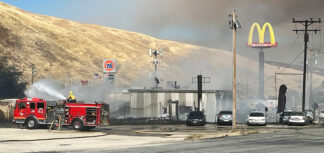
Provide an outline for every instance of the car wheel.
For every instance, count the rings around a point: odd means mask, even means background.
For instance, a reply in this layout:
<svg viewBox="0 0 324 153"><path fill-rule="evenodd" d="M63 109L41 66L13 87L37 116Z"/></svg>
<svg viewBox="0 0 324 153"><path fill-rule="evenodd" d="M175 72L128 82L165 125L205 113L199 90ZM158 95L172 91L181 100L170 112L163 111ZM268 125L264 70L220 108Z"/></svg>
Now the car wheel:
<svg viewBox="0 0 324 153"><path fill-rule="evenodd" d="M72 122L72 126L74 130L82 130L83 128L83 121L80 119L76 119Z"/></svg>
<svg viewBox="0 0 324 153"><path fill-rule="evenodd" d="M26 122L26 128L29 129L36 129L38 127L38 123L36 119L32 118L29 118Z"/></svg>

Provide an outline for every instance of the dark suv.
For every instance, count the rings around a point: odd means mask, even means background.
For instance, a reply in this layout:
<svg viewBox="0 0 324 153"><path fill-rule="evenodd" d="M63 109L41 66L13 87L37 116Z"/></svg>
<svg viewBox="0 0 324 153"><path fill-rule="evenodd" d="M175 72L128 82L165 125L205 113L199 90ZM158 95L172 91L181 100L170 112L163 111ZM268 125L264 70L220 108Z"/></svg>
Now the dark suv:
<svg viewBox="0 0 324 153"><path fill-rule="evenodd" d="M232 115L232 111L220 111L217 117L217 125L232 125L232 119L233 121Z"/></svg>
<svg viewBox="0 0 324 153"><path fill-rule="evenodd" d="M206 123L206 118L203 112L197 111L192 111L194 112L190 112L186 121L186 124L187 126L196 125L204 126Z"/></svg>
<svg viewBox="0 0 324 153"><path fill-rule="evenodd" d="M285 111L287 112L283 112L280 114L279 123L283 124L287 124L288 122L289 117L291 113L291 111Z"/></svg>

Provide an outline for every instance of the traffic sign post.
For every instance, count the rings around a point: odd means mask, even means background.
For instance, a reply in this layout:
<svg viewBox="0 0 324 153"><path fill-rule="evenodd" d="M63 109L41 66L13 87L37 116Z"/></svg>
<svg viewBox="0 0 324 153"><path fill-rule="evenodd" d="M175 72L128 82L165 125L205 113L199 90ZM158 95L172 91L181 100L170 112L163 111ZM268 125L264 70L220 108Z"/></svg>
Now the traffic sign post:
<svg viewBox="0 0 324 153"><path fill-rule="evenodd" d="M116 65L116 60L112 59L103 59L103 73L108 73L108 76L106 76L105 81L112 80L114 84L114 91L113 102L115 101L116 89L116 67L117 63Z"/></svg>
<svg viewBox="0 0 324 153"><path fill-rule="evenodd" d="M200 105L202 97L202 83L209 83L211 82L211 78L209 77L202 77L202 75L197 75L197 77L193 77L192 79L192 83L197 83L198 86L197 86L198 104L198 111L200 111Z"/></svg>

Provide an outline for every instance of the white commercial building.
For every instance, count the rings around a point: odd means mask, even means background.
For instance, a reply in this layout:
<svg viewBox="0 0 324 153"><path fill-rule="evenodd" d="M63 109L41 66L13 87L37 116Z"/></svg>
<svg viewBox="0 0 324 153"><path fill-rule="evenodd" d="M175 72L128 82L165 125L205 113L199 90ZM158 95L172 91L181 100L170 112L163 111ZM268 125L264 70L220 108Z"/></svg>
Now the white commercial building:
<svg viewBox="0 0 324 153"><path fill-rule="evenodd" d="M184 115L198 108L198 98L197 90L171 89L129 89L130 97L130 116L137 118L157 118L162 117L166 114L170 114L172 116L176 116L176 112L178 112L179 118L180 120L184 120ZM205 112L207 122L215 122L215 118L219 111L225 109L230 110L232 103L232 91L216 90L202 90L202 97L200 105L200 110Z"/></svg>

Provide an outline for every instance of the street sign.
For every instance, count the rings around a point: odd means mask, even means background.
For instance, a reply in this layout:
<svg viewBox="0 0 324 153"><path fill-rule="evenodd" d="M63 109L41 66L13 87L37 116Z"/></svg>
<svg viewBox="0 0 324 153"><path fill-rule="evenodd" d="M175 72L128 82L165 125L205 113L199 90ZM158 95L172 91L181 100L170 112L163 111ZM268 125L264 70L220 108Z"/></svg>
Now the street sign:
<svg viewBox="0 0 324 153"><path fill-rule="evenodd" d="M107 73L116 72L116 60L108 59L103 59L103 73Z"/></svg>
<svg viewBox="0 0 324 153"><path fill-rule="evenodd" d="M115 75L113 74L109 74L107 80L114 80L115 79Z"/></svg>

